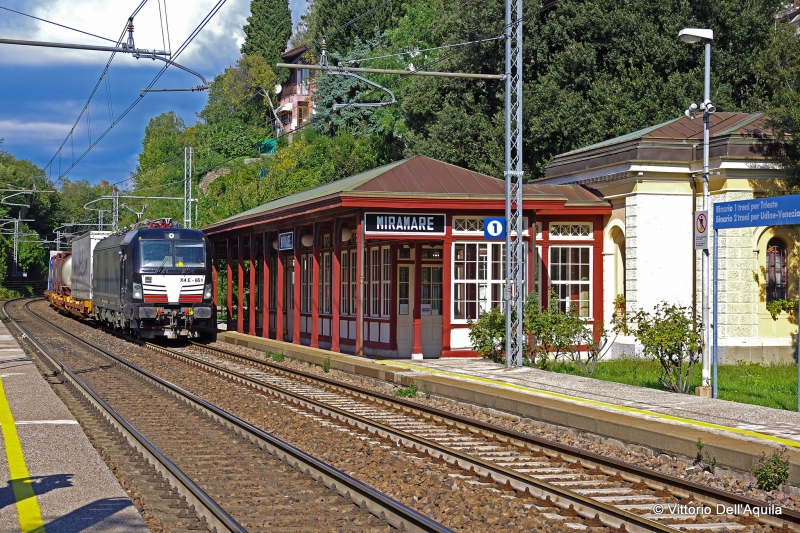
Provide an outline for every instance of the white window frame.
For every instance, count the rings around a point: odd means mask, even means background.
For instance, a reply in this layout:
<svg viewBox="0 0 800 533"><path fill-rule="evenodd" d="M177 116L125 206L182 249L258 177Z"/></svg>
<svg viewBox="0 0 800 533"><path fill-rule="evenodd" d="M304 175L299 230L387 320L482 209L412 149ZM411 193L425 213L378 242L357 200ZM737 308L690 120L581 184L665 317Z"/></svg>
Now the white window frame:
<svg viewBox="0 0 800 533"><path fill-rule="evenodd" d="M380 299L381 281L380 275L381 273L381 251L380 247L370 247L368 255L370 260L369 265L369 275L370 273L369 284L370 289L368 300L370 304L369 309L369 316L374 317L380 317L381 305Z"/></svg>
<svg viewBox="0 0 800 533"><path fill-rule="evenodd" d="M504 267L505 259L505 243L494 240L474 240L470 241L454 241L451 245L451 267L450 286L451 302L445 304L451 305L451 324L468 324L468 317L457 318L456 305L462 302L476 302L476 316L471 319L476 321L483 313L493 308L493 290L499 294L497 301L498 306L502 306L503 296L505 288L505 271ZM480 255L480 245L486 245L487 254L485 262L484 278L480 278L480 258L476 262L476 278L469 279L459 278L456 266L457 262L456 248L460 245L477 245L476 252ZM476 300L457 299L458 293L457 289L458 285L465 285L465 292L468 285L476 285L475 294ZM523 241L523 282L527 283L528 276L527 269L527 253L528 243ZM492 278L492 264L499 264L498 277ZM492 245L497 245L498 254L494 253L495 249Z"/></svg>
<svg viewBox="0 0 800 533"><path fill-rule="evenodd" d="M589 241L593 240L593 224L590 222L567 221L563 222L550 222L548 227L549 237L550 241L563 241L567 240L572 241ZM588 235L553 235L553 226L588 226Z"/></svg>
<svg viewBox="0 0 800 533"><path fill-rule="evenodd" d="M381 263L381 317L385 318L389 318L392 310L391 299L391 267L392 263L391 258L391 250L389 246L385 246L380 249Z"/></svg>
<svg viewBox="0 0 800 533"><path fill-rule="evenodd" d="M475 216L460 216L452 218L452 235L477 236L483 236L484 234L483 224L482 223L484 219L489 217ZM480 230L457 230L456 225L460 220L471 221L480 221ZM523 217L522 221L523 227L523 236L529 236L528 220L529 221L528 217Z"/></svg>
<svg viewBox="0 0 800 533"><path fill-rule="evenodd" d="M351 303L350 308L350 315L355 316L357 312L358 296L359 298L358 287L359 283L357 265L357 250L350 250L350 267L351 271L350 280L351 287L350 292Z"/></svg>
<svg viewBox="0 0 800 533"><path fill-rule="evenodd" d="M332 300L331 295L331 253L324 253L322 256L322 270L323 278L321 286L322 286L323 297L320 302L322 306L321 313L327 314L331 314L331 304Z"/></svg>
<svg viewBox="0 0 800 533"><path fill-rule="evenodd" d="M587 320L593 320L594 286L593 272L594 260L593 253L594 249L594 245L574 244L564 244L562 245L550 245L548 252L549 256L547 265L549 277L549 283L550 287L588 284L588 298L587 302L588 310L586 315L580 318ZM568 249L588 249L588 279L585 283L584 280L553 280L553 273L554 263L552 259L553 250L565 248ZM567 263L556 263L559 265L567 265L567 272L569 276L571 261L569 258ZM566 303L572 300L559 298L558 301ZM582 300L578 299L578 307L579 313L581 308L580 303ZM563 311L566 308L561 306ZM582 266L581 262L577 263Z"/></svg>
<svg viewBox="0 0 800 533"><path fill-rule="evenodd" d="M350 265L350 252L344 249L341 253L341 262L340 266L341 278L340 311L340 315L350 315Z"/></svg>
<svg viewBox="0 0 800 533"><path fill-rule="evenodd" d="M313 254L301 254L300 259L301 268L300 269L301 273L300 278L301 287L300 304L300 311L304 313L310 313L312 308L311 290L313 283Z"/></svg>

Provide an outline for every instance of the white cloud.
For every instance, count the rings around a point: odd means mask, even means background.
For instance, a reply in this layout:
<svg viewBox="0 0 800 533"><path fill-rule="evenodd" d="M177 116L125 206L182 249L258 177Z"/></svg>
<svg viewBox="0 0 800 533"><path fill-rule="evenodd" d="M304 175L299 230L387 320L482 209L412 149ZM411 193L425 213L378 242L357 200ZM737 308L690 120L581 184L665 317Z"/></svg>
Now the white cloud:
<svg viewBox="0 0 800 533"><path fill-rule="evenodd" d="M56 139L60 142L67 134L72 126L72 123L58 122L6 120L0 120L0 138L5 138L5 142L11 142L15 143L33 141L51 141Z"/></svg>
<svg viewBox="0 0 800 533"><path fill-rule="evenodd" d="M52 0L48 2L40 0L13 0L7 7L105 37L116 40L126 26L127 18L139 4L139 0ZM178 61L196 69L217 69L235 61L244 36L242 28L249 13L250 0L228 0L180 57ZM159 8L166 4L169 24L169 35L173 51L179 47L215 4L217 0L149 0L134 19L134 39L137 47L162 49L165 45ZM114 46L107 42L12 13L3 11L0 17L0 31L4 38L53 42L92 44L103 46ZM0 45L0 64L46 64L105 63L109 57L107 52L79 51L8 45ZM134 59L118 55L114 64L135 64Z"/></svg>

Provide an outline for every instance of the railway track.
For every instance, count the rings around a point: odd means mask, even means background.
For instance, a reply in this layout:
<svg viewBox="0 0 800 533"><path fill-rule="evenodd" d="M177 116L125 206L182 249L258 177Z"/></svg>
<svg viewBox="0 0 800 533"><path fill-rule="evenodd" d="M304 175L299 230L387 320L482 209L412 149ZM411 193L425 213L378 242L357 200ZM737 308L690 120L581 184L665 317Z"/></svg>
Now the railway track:
<svg viewBox="0 0 800 533"><path fill-rule="evenodd" d="M103 457L123 453L124 457L113 457L115 464L129 463L139 471L128 476L141 485L138 495L149 501L145 508L159 515L158 519L167 531L190 531L200 529L215 531L319 531L323 530L384 532L393 531L445 532L450 530L305 453L98 346L92 344L50 322L29 309L29 303L17 302L3 304L4 314L52 370L47 376L51 383L64 384L81 403L71 409L89 415L81 424L107 432L94 438L101 440Z"/></svg>
<svg viewBox="0 0 800 533"><path fill-rule="evenodd" d="M628 531L800 531L800 513L785 508L776 517L774 509L752 513L745 512L749 508L764 509L764 503L620 462L602 456L491 425L258 359L198 344L179 350L146 343L151 348L260 392L273 395L300 411L354 431L378 436L434 461L444 461L462 468L465 475L496 484L508 492L535 497L534 505L564 521L574 521L576 525L623 527Z"/></svg>

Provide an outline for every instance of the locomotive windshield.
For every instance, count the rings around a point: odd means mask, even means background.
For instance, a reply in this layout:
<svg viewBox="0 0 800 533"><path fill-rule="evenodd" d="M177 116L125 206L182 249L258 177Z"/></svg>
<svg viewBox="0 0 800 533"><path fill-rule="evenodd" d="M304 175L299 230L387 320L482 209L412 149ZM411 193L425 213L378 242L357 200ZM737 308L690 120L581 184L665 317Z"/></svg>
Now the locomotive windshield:
<svg viewBox="0 0 800 533"><path fill-rule="evenodd" d="M172 241L156 240L140 240L140 266L144 268L154 267L159 268L200 268L205 266L205 243L201 241L181 240Z"/></svg>

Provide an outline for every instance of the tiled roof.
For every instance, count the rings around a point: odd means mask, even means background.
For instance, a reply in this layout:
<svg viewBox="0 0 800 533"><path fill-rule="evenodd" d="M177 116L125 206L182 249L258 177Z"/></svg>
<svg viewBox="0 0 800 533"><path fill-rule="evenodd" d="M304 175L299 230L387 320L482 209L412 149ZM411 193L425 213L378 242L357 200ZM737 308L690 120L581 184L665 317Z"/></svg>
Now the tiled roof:
<svg viewBox="0 0 800 533"><path fill-rule="evenodd" d="M703 132L703 119L699 117L693 120L686 116L682 116L659 124L571 151L557 156L562 157L590 151L639 139L702 140ZM767 130L764 113L727 113L720 112L710 115L710 138L734 134L749 134Z"/></svg>
<svg viewBox="0 0 800 533"><path fill-rule="evenodd" d="M414 156L355 175L277 199L211 225L208 229L240 219L244 219L270 212L278 212L289 207L311 203L338 196L400 198L450 199L454 198L497 199L505 197L505 182L495 178L423 156ZM579 204L607 204L594 193L580 186L566 185L542 185L531 184L523 186L523 195L558 201Z"/></svg>

